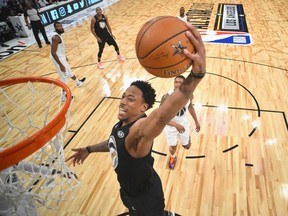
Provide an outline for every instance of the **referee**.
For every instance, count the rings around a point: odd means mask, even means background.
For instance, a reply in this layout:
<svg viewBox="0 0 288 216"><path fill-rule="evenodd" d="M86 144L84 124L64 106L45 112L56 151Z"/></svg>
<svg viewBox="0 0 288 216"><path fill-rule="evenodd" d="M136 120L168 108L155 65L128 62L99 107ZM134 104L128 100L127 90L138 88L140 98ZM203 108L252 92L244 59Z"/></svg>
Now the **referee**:
<svg viewBox="0 0 288 216"><path fill-rule="evenodd" d="M39 31L41 32L46 43L46 44L50 45L50 43L47 37L45 29L42 23L41 24L41 19L40 14L38 10L32 7L31 3L26 3L27 8L28 9L24 11L24 17L26 24L30 30L32 28L33 33L36 40L40 49L42 46L40 39L38 35ZM28 18L29 16L30 23L28 22Z"/></svg>

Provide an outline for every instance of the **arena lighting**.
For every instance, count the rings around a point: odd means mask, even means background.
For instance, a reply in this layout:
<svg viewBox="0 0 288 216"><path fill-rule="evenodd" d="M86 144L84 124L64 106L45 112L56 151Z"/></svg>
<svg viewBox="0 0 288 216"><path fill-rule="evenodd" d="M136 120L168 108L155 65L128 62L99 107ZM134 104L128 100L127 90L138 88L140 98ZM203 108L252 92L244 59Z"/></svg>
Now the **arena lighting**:
<svg viewBox="0 0 288 216"><path fill-rule="evenodd" d="M111 90L108 83L106 79L102 79L100 80L102 85L103 89L104 92L106 97L112 96L111 95Z"/></svg>
<svg viewBox="0 0 288 216"><path fill-rule="evenodd" d="M131 84L133 81L139 80L139 78L129 77L131 76L124 75L123 80L123 84L120 88L120 92L124 92Z"/></svg>
<svg viewBox="0 0 288 216"><path fill-rule="evenodd" d="M196 109L200 109L204 106L203 105L199 103L195 103L194 106Z"/></svg>
<svg viewBox="0 0 288 216"><path fill-rule="evenodd" d="M221 106L218 106L218 110L222 112L227 112L228 111L228 107L223 105L219 105Z"/></svg>
<svg viewBox="0 0 288 216"><path fill-rule="evenodd" d="M277 143L277 139L275 138L270 139L266 140L265 144L269 145L273 145Z"/></svg>
<svg viewBox="0 0 288 216"><path fill-rule="evenodd" d="M258 128L260 126L260 122L257 120L253 121L252 124L253 128Z"/></svg>
<svg viewBox="0 0 288 216"><path fill-rule="evenodd" d="M246 121L250 119L250 116L248 114L244 114L242 117L243 120Z"/></svg>
<svg viewBox="0 0 288 216"><path fill-rule="evenodd" d="M287 200L288 200L288 184L283 184L282 183L281 187L280 191L281 189L280 193L283 198Z"/></svg>

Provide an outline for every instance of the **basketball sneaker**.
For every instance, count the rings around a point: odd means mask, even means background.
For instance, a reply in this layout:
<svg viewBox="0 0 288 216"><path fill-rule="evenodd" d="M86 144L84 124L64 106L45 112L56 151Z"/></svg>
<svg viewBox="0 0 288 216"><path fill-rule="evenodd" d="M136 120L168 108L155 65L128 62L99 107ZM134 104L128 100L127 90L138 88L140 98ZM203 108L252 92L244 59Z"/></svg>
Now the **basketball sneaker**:
<svg viewBox="0 0 288 216"><path fill-rule="evenodd" d="M99 69L104 69L104 67L101 62L98 62L97 65Z"/></svg>
<svg viewBox="0 0 288 216"><path fill-rule="evenodd" d="M123 61L121 62L125 61L125 59L120 53L117 57L118 57L119 61Z"/></svg>
<svg viewBox="0 0 288 216"><path fill-rule="evenodd" d="M176 162L176 155L175 157L171 156L170 157L170 158L168 162L168 166L170 169L174 169Z"/></svg>
<svg viewBox="0 0 288 216"><path fill-rule="evenodd" d="M83 86L84 82L86 79L86 77L82 78L80 81L79 79L79 83L75 84L77 85L77 87L81 88L79 87Z"/></svg>
<svg viewBox="0 0 288 216"><path fill-rule="evenodd" d="M165 214L163 215L168 216L175 216L179 214L173 213L175 212L165 211Z"/></svg>

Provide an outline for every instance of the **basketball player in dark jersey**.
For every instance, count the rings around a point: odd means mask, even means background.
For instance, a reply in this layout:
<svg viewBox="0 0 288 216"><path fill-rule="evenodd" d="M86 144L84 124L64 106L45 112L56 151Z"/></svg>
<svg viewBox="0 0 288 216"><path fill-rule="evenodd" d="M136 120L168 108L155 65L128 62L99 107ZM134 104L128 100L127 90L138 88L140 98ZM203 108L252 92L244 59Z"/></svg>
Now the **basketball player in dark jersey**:
<svg viewBox="0 0 288 216"><path fill-rule="evenodd" d="M124 61L125 59L120 53L119 48L116 42L110 26L108 21L108 17L103 14L102 15L102 10L99 6L96 9L96 14L91 20L90 31L91 29L92 34L96 37L98 44L99 48L98 57L98 61L97 65L100 69L104 69L104 67L101 62L101 59L104 48L106 42L109 46L113 45L117 54L117 56L120 61Z"/></svg>
<svg viewBox="0 0 288 216"><path fill-rule="evenodd" d="M192 70L181 86L174 91L159 108L155 109L149 116L144 115L146 111L151 108L155 100L155 90L151 87L149 83L142 81L133 82L129 88L123 93L119 107L118 116L119 122L113 128L109 139L94 145L76 149L72 149L75 153L66 159L67 161L72 159L74 165L83 163L90 153L95 152L106 152L110 151L112 158L112 165L117 175L117 179L120 185L120 195L124 204L129 210L129 215L146 216L160 216L164 214L164 196L161 181L153 166L154 159L151 155L151 151L154 139L160 134L168 123L189 100L192 96L195 89L205 75L206 67L205 47L199 33L196 28L187 23L186 24L190 31L185 32L187 36L191 41L195 47L196 53L190 53L186 48L183 52L187 57L191 59Z"/></svg>

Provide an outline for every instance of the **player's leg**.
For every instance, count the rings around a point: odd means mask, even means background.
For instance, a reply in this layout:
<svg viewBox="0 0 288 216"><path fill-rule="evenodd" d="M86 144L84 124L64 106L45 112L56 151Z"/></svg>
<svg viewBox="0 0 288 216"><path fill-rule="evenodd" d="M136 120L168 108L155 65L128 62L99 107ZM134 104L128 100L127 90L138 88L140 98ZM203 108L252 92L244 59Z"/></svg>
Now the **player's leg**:
<svg viewBox="0 0 288 216"><path fill-rule="evenodd" d="M179 134L180 144L181 142L182 147L186 148L184 149L189 149L191 146L191 144L190 129L188 121L184 121L182 124L185 129L185 131L181 134Z"/></svg>
<svg viewBox="0 0 288 216"><path fill-rule="evenodd" d="M84 77L81 79L80 80L76 77L71 69L71 68L66 59L61 59L61 63L63 64L66 69L66 72L69 77L77 83L75 84L79 87L83 86L84 82L86 79L86 77Z"/></svg>
<svg viewBox="0 0 288 216"><path fill-rule="evenodd" d="M146 190L140 195L136 197L131 197L122 189L120 189L120 196L124 205L129 209L129 215L132 216L148 216L155 215L160 216L164 215L165 202L164 201L164 195L160 178L156 172L154 172L154 174Z"/></svg>
<svg viewBox="0 0 288 216"><path fill-rule="evenodd" d="M170 169L174 169L174 168L176 164L176 152L177 148L178 136L179 133L175 127L169 126L167 125L164 130L166 139L166 143L167 143L169 147L169 151L170 155L169 157L168 166Z"/></svg>
<svg viewBox="0 0 288 216"><path fill-rule="evenodd" d="M98 60L97 64L98 68L103 69L104 69L104 67L101 62L102 53L103 53L105 45L106 42L102 40L102 42L100 43L98 42L99 51L98 52Z"/></svg>
<svg viewBox="0 0 288 216"><path fill-rule="evenodd" d="M120 51L117 43L113 37L111 37L107 42L109 46L112 45L113 45L115 50L117 54L117 58L121 61L125 61L125 59L120 53Z"/></svg>
<svg viewBox="0 0 288 216"><path fill-rule="evenodd" d="M59 65L54 59L53 57L51 58L54 65L58 74L60 77L61 81L67 85L68 84L68 80L66 72L62 72ZM61 93L61 101L64 102L66 101L66 95L65 91L62 90Z"/></svg>

